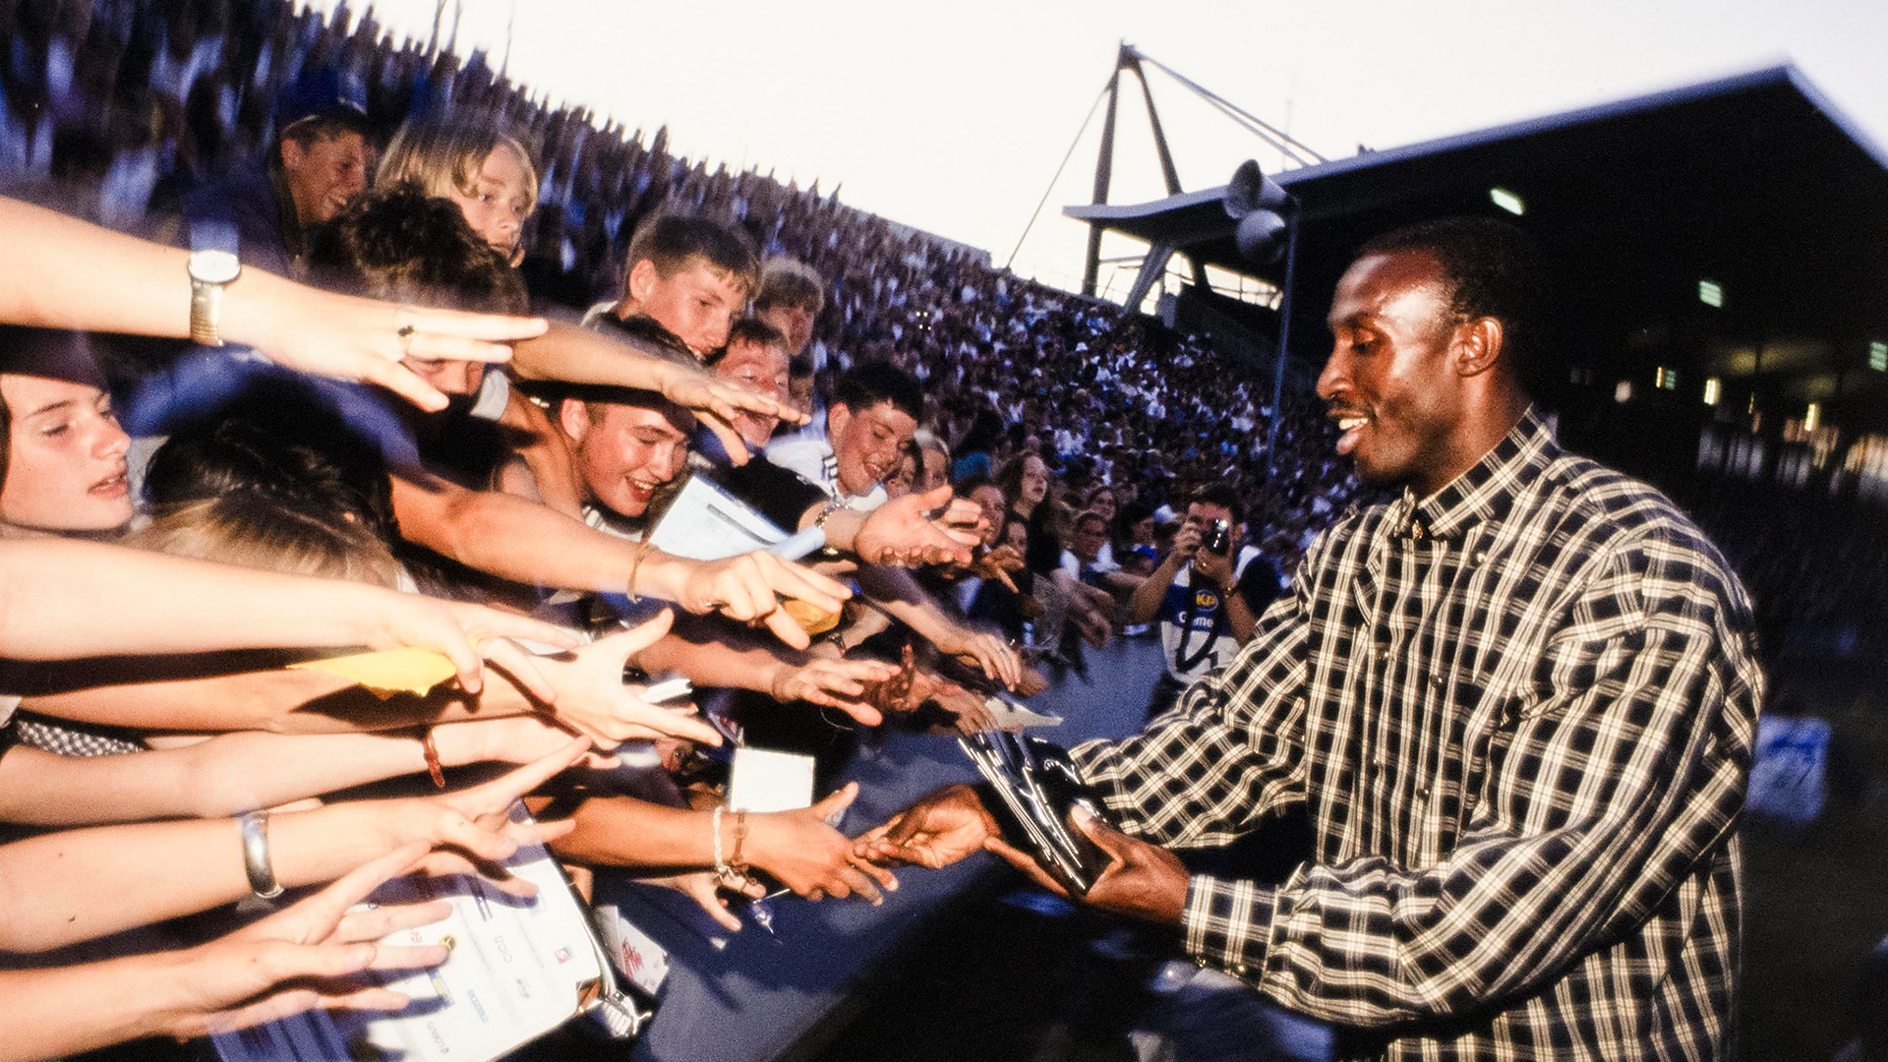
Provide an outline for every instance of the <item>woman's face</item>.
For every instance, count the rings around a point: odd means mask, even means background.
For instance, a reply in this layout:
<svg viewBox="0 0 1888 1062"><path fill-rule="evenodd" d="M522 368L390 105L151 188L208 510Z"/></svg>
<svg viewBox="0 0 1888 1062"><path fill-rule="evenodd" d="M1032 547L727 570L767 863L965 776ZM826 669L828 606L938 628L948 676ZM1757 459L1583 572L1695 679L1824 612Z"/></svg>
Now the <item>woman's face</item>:
<svg viewBox="0 0 1888 1062"><path fill-rule="evenodd" d="M1047 494L1049 483L1046 465L1038 458L1030 456L1024 462L1020 483L1020 500L1025 506L1033 507L1043 501Z"/></svg>
<svg viewBox="0 0 1888 1062"><path fill-rule="evenodd" d="M919 473L919 458L907 450L894 471L882 481L889 498L898 498L910 493Z"/></svg>
<svg viewBox="0 0 1888 1062"><path fill-rule="evenodd" d="M1089 508L1102 517L1104 521L1111 523L1116 515L1116 499L1110 491L1099 491L1091 497Z"/></svg>
<svg viewBox="0 0 1888 1062"><path fill-rule="evenodd" d="M994 484L986 483L978 486L971 492L970 499L979 505L986 523L984 546L994 546L1002 532L1005 520L1006 502L1002 489Z"/></svg>
<svg viewBox="0 0 1888 1062"><path fill-rule="evenodd" d="M488 154L474 178L472 189L449 188L449 196L461 209L471 227L490 245L516 265L521 230L531 211L532 194L526 167L513 148L501 143Z"/></svg>
<svg viewBox="0 0 1888 1062"><path fill-rule="evenodd" d="M18 527L54 532L94 532L120 529L134 514L128 485L126 456L129 440L111 409L109 398L96 386L31 376L0 374L0 392L10 416L6 480L0 487L0 521Z"/></svg>

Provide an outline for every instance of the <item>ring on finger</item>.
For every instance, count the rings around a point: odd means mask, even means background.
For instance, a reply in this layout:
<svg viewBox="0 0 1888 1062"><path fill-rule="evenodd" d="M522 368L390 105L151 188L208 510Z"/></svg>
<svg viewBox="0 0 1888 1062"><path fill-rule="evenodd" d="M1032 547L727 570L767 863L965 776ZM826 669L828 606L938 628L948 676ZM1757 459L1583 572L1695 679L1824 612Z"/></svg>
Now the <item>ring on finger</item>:
<svg viewBox="0 0 1888 1062"><path fill-rule="evenodd" d="M412 339L417 330L415 325L409 323L401 326L395 332L401 342L401 350L402 358L410 357Z"/></svg>

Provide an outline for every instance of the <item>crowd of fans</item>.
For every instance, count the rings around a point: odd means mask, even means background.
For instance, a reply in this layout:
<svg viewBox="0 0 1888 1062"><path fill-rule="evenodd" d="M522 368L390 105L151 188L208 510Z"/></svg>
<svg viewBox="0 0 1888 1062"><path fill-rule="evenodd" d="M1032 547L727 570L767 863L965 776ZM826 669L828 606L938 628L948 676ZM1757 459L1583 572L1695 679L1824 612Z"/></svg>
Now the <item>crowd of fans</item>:
<svg viewBox="0 0 1888 1062"><path fill-rule="evenodd" d="M0 991L20 1056L49 1056L159 1032L186 1036L315 1005L397 1009L406 1001L349 975L442 961L439 949L374 949L363 943L439 916L428 906L343 914L392 875L473 873L535 839L572 865L662 874L732 929L723 898L783 887L803 896L878 899L892 878L821 817L852 799L845 789L807 810L751 815L722 808L721 769L700 751L747 732L831 758L833 722L971 731L991 724L991 698L1026 698L1111 637L1156 633L1167 661L1164 694L1227 660L1310 542L1354 492L1311 395L1273 409L1248 372L1194 337L992 268L981 254L751 172L712 171L578 111L545 107L488 68L282 2L15 0L0 10L11 44L0 74L0 169L14 191L0 219L20 260L0 304L0 661L0 822L26 831L0 849ZM817 552L798 564L766 550L695 561L647 541L688 481L708 481ZM370 692L333 673L280 668L311 647L414 647L443 655L455 678L411 693ZM265 918L213 936L168 921L258 894L333 883ZM658 750L663 784L618 793L600 781L626 741ZM706 715L647 698L650 673L692 680ZM417 794L359 801L330 794L405 775ZM75 1021L68 1000L104 992L140 1005ZM521 765L481 785L456 785L460 769L492 760ZM508 818L518 799L558 814L522 827ZM284 986L315 973L342 987L324 995ZM584 326L519 314L587 308Z"/></svg>

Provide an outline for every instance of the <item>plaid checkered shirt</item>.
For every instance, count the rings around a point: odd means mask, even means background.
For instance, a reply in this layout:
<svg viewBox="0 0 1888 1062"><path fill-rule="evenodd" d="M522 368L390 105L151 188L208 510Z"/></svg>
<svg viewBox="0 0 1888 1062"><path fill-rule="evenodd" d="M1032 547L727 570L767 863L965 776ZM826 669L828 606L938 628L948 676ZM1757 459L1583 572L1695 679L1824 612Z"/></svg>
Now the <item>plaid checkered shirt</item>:
<svg viewBox="0 0 1888 1062"><path fill-rule="evenodd" d="M1734 828L1743 801L1764 679L1753 657L1751 611L1744 590L1711 542L1665 498L1642 483L1562 451L1531 409L1496 449L1438 493L1348 513L1311 548L1290 594L1271 606L1235 662L1190 687L1175 707L1129 740L1082 744L1072 753L1123 830L1174 849L1225 844L1284 806L1306 804L1315 836L1315 855L1276 888L1197 875L1190 882L1183 919L1185 947L1196 960L1226 969L1285 1006L1343 1026L1346 1057L1401 1059L1706 1059L1728 1054L1740 927Z"/></svg>

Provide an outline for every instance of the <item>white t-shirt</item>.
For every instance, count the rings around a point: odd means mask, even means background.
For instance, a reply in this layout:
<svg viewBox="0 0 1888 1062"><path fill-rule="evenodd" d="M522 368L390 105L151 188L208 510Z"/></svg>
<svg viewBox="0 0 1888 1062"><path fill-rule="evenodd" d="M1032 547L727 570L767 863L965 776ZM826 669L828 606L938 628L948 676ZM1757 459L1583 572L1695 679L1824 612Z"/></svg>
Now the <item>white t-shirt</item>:
<svg viewBox="0 0 1888 1062"><path fill-rule="evenodd" d="M875 483L867 492L855 495L846 495L839 484L837 459L829 441L824 438L779 441L769 445L765 452L769 462L794 472L815 485L850 509L860 512L870 512L889 500L883 485Z"/></svg>

